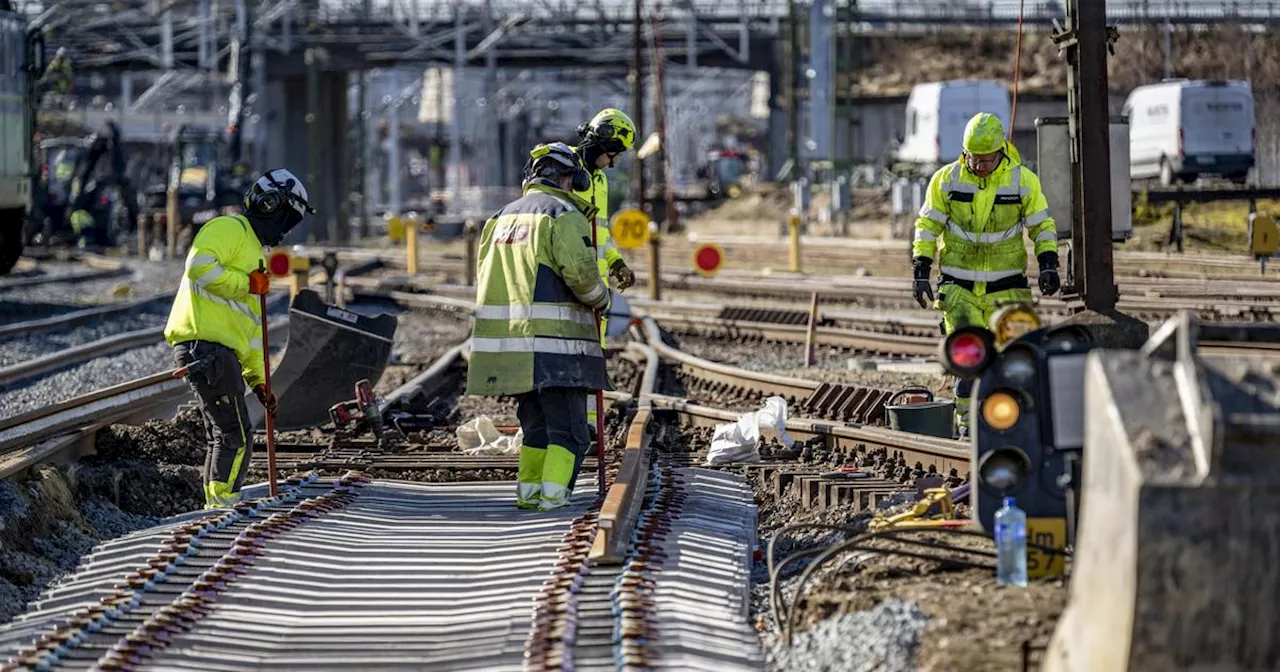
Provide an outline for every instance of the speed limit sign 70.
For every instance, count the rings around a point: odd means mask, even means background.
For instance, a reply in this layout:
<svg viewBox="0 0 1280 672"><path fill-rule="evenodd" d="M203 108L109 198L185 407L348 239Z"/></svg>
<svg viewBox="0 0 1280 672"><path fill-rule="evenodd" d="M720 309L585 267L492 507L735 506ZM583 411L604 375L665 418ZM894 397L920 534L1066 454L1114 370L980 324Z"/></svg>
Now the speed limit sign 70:
<svg viewBox="0 0 1280 672"><path fill-rule="evenodd" d="M618 247L630 250L640 248L648 242L649 234L649 217L641 210L632 208L620 211L614 217L610 229L611 234Z"/></svg>

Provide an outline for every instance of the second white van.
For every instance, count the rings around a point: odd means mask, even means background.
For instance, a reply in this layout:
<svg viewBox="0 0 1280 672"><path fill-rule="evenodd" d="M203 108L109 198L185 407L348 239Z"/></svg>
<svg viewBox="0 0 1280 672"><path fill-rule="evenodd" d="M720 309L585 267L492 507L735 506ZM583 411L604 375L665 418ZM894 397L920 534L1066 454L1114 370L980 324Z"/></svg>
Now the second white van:
<svg viewBox="0 0 1280 672"><path fill-rule="evenodd" d="M1130 136L1130 174L1133 179L1157 178L1165 187L1180 181L1193 182L1202 175L1215 175L1243 184L1255 162L1254 100L1250 85L1242 81L1171 80L1134 89L1126 101L1123 114L1129 118Z"/></svg>

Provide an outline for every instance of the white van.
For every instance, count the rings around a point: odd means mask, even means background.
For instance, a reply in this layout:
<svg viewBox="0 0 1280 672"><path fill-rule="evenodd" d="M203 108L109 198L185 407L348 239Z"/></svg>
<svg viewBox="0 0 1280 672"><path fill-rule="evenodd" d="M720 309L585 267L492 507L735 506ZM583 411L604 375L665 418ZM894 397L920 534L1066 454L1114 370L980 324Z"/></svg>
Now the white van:
<svg viewBox="0 0 1280 672"><path fill-rule="evenodd" d="M1130 134L1130 172L1133 179L1159 178L1161 184L1168 186L1180 180L1192 182L1201 175L1218 175L1242 184L1255 163L1254 101L1250 85L1242 81L1171 80L1134 89L1125 103L1123 114L1129 118Z"/></svg>
<svg viewBox="0 0 1280 672"><path fill-rule="evenodd" d="M1001 83L990 80L952 80L918 84L914 86L907 102L906 117L906 129L895 155L898 161L923 165L935 168L959 158L962 150L964 128L970 119L979 112L987 112L995 115L1008 127L1011 106L1008 89Z"/></svg>

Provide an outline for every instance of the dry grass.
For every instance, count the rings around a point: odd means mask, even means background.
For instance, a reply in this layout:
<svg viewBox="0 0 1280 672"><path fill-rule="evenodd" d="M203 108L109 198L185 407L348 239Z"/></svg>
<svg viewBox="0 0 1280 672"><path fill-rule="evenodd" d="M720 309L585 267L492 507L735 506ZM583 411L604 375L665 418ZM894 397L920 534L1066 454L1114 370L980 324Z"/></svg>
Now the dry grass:
<svg viewBox="0 0 1280 672"><path fill-rule="evenodd" d="M862 53L854 85L856 95L873 96L906 95L915 83L958 78L988 78L1011 83L1016 36L1013 30L951 29L937 33L870 37L861 42ZM1269 90L1280 88L1280 29L1253 32L1236 25L1221 25L1208 28L1176 27L1172 38L1173 72L1175 77L1252 79L1256 89ZM1134 29L1122 29L1115 56L1109 59L1109 82L1111 89L1122 93L1144 83L1160 80L1164 76L1163 29L1157 26L1145 26ZM1026 92L1063 93L1067 86L1067 65L1048 33L1042 30L1024 34L1020 90Z"/></svg>

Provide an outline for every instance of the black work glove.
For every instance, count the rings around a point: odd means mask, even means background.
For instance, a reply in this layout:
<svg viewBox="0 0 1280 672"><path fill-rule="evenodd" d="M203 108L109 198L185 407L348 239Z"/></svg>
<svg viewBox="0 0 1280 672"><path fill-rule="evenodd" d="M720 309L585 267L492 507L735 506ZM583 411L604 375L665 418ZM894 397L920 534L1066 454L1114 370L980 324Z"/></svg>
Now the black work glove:
<svg viewBox="0 0 1280 672"><path fill-rule="evenodd" d="M617 288L621 292L634 285L635 281L635 274L625 263L623 259L616 259L610 267L610 276L617 284Z"/></svg>
<svg viewBox="0 0 1280 672"><path fill-rule="evenodd" d="M259 384L253 388L254 393L268 414L275 416L278 409L278 402L273 392L267 390L266 385Z"/></svg>
<svg viewBox="0 0 1280 672"><path fill-rule="evenodd" d="M1050 296L1058 292L1061 286L1060 276L1058 271L1059 259L1057 252L1044 252L1037 256L1040 268L1038 284L1043 296Z"/></svg>
<svg viewBox="0 0 1280 672"><path fill-rule="evenodd" d="M930 303L934 300L934 294L929 280L932 262L931 258L923 257L914 257L913 262L913 289L914 297L921 308L926 308L929 304L925 299L926 295Z"/></svg>

